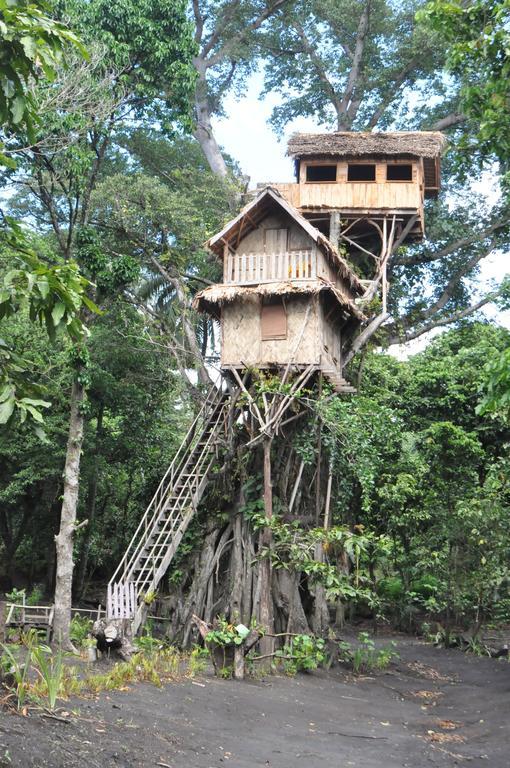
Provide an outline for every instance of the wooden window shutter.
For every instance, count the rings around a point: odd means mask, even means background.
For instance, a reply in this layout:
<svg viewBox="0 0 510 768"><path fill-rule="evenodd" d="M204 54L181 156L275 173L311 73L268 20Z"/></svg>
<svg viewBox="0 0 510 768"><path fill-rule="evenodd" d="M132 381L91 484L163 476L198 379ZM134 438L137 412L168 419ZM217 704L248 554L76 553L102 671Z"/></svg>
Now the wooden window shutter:
<svg viewBox="0 0 510 768"><path fill-rule="evenodd" d="M261 310L261 340L285 339L287 336L287 316L283 300L278 300L280 301L267 304L263 304Z"/></svg>

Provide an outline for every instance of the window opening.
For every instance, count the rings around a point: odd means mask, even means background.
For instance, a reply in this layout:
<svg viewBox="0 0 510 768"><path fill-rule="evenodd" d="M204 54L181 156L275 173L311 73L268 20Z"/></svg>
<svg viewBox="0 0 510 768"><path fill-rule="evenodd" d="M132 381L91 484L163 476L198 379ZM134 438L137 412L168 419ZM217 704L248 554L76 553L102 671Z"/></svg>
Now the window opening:
<svg viewBox="0 0 510 768"><path fill-rule="evenodd" d="M336 182L337 178L337 165L310 165L306 167L306 182Z"/></svg>
<svg viewBox="0 0 510 768"><path fill-rule="evenodd" d="M375 164L348 164L348 181L357 182L368 182L375 181L376 175L376 168Z"/></svg>
<svg viewBox="0 0 510 768"><path fill-rule="evenodd" d="M412 164L388 164L386 171L386 177L387 181L412 181L413 176L412 171Z"/></svg>
<svg viewBox="0 0 510 768"><path fill-rule="evenodd" d="M287 316L285 306L282 299L277 299L267 303L263 303L261 309L261 337L262 341L279 339L283 339L287 338Z"/></svg>

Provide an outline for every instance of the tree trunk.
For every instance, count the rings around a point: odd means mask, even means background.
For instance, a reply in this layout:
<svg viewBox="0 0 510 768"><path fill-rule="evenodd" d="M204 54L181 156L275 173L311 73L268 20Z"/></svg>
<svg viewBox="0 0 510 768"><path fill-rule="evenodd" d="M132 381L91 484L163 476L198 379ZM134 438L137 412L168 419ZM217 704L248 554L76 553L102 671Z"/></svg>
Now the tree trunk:
<svg viewBox="0 0 510 768"><path fill-rule="evenodd" d="M84 397L84 386L75 378L72 385L70 422L64 473L64 489L59 534L55 537L56 547L56 582L55 586L54 641L58 643L65 649L74 650L70 638L70 630L72 599L73 555L73 541L76 523L79 486L81 449L82 449L84 420L82 412L82 408Z"/></svg>
<svg viewBox="0 0 510 768"><path fill-rule="evenodd" d="M227 167L218 144L215 138L211 121L211 111L209 101L207 94L207 86L204 63L198 56L194 61L194 65L198 75L195 93L196 126L194 135L200 144L211 170L215 174L223 178L227 178L228 172Z"/></svg>
<svg viewBox="0 0 510 768"><path fill-rule="evenodd" d="M259 561L259 582L260 586L259 613L258 619L264 631L270 634L274 633L273 599L272 590L272 569L270 557L266 556ZM264 488L264 509L266 518L271 519L273 515L272 490L271 467L271 452L272 438L265 438L263 442L264 459L263 464ZM272 542L272 532L270 527L266 526L260 534L259 549L266 549L270 547ZM261 655L266 655L274 652L274 638L266 637L261 638L260 649ZM263 666L270 666L270 659L268 664Z"/></svg>
<svg viewBox="0 0 510 768"><path fill-rule="evenodd" d="M81 555L77 571L75 594L78 601L82 598L84 590L85 581L93 529L93 523L96 515L97 497L97 493L99 477L99 453L98 449L101 438L104 412L104 404L100 403L97 419L95 447L94 454L92 472L88 488L87 507L86 515L88 522L83 539Z"/></svg>

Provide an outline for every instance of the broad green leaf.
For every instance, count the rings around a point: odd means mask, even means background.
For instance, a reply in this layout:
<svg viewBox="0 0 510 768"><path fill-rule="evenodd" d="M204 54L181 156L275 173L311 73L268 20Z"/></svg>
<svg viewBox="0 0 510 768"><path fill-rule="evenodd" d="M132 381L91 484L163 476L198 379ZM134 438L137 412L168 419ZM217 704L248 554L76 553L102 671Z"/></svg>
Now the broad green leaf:
<svg viewBox="0 0 510 768"><path fill-rule="evenodd" d="M53 307L52 314L51 312L53 322L56 328L58 326L62 319L66 311L66 307L64 303L59 302Z"/></svg>
<svg viewBox="0 0 510 768"><path fill-rule="evenodd" d="M12 395L11 397L0 404L0 424L6 424L11 417L15 407L15 399Z"/></svg>

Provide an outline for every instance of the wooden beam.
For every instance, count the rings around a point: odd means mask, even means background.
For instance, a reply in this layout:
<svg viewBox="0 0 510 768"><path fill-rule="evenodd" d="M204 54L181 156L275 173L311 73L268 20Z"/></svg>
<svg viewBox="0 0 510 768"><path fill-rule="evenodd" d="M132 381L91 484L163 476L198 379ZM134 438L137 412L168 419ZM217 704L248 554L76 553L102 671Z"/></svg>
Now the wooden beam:
<svg viewBox="0 0 510 768"><path fill-rule="evenodd" d="M413 215L415 216L411 216L399 236L394 243L391 250L391 253L394 253L402 244L418 219L418 214Z"/></svg>

